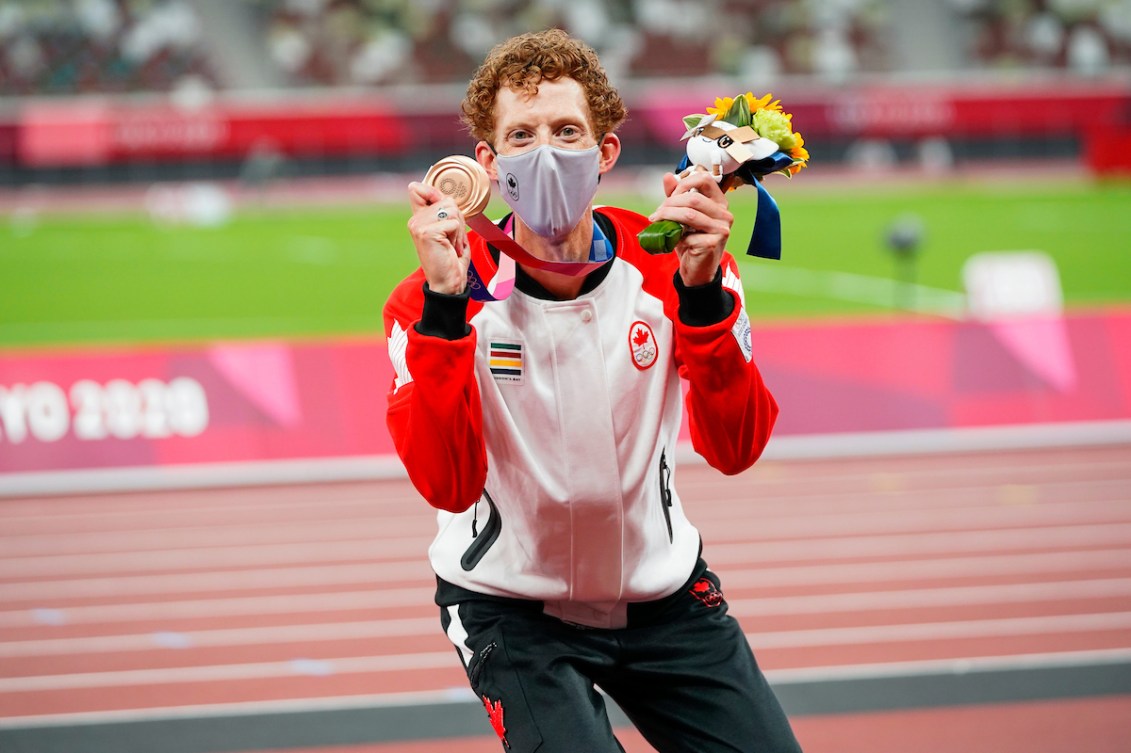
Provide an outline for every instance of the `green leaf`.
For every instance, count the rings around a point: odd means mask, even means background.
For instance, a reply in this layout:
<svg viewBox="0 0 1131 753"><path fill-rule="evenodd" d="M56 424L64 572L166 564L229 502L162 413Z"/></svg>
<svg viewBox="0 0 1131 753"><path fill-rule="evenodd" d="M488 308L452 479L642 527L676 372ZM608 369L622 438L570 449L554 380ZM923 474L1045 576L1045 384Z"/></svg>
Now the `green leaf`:
<svg viewBox="0 0 1131 753"><path fill-rule="evenodd" d="M740 94L733 102L726 114L722 119L739 127L750 125L752 120L748 102L744 96Z"/></svg>
<svg viewBox="0 0 1131 753"><path fill-rule="evenodd" d="M691 129L697 126L703 119L707 117L705 114L693 114L682 117L686 129Z"/></svg>
<svg viewBox="0 0 1131 753"><path fill-rule="evenodd" d="M679 223L669 220L660 220L649 225L638 233L638 239L642 248L652 254L671 252L683 237L684 229Z"/></svg>

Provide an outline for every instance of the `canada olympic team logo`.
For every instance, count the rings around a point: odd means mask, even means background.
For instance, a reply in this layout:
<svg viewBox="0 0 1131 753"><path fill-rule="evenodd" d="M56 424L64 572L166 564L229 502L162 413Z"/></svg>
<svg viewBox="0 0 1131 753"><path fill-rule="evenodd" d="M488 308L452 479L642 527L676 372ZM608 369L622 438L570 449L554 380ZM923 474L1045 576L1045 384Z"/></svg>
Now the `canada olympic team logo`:
<svg viewBox="0 0 1131 753"><path fill-rule="evenodd" d="M641 371L648 369L654 364L658 356L658 345L653 330L648 324L638 320L629 327L629 346L633 364Z"/></svg>

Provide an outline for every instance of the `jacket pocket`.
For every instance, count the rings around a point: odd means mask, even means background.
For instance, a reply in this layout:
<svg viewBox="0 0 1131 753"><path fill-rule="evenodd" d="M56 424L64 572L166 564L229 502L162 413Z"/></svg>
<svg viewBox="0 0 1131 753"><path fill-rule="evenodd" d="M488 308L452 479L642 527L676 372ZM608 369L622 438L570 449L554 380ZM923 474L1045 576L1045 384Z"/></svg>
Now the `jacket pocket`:
<svg viewBox="0 0 1131 753"><path fill-rule="evenodd" d="M502 529L502 525L498 510L490 495L484 489L482 498L487 503L489 510L489 516L481 531L476 530L477 524L473 520L473 541L462 556L460 564L464 571L471 571L479 562L498 538Z"/></svg>
<svg viewBox="0 0 1131 753"><path fill-rule="evenodd" d="M673 543L674 539L671 516L672 496L670 487L671 469L666 459L666 451L662 449L659 465L660 500L669 538L669 543Z"/></svg>
<svg viewBox="0 0 1131 753"><path fill-rule="evenodd" d="M482 704L491 727L499 738L506 750L512 753L532 753L542 747L543 738L527 702L522 676L510 659L501 630L486 636L487 644L475 654L468 668L468 678L472 688Z"/></svg>

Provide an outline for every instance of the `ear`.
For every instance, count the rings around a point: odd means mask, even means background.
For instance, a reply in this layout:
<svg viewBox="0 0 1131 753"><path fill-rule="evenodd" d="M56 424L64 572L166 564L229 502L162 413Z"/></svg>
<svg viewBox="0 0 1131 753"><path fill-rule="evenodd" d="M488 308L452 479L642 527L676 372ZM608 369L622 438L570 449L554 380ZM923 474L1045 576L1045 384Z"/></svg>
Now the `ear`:
<svg viewBox="0 0 1131 753"><path fill-rule="evenodd" d="M479 141L475 147L475 157L477 161L485 170L491 180L497 182L498 177L495 153L486 141Z"/></svg>
<svg viewBox="0 0 1131 753"><path fill-rule="evenodd" d="M604 135L600 143L600 153L599 174L604 174L611 170L616 163L621 152L621 143L618 136L614 133L609 133Z"/></svg>

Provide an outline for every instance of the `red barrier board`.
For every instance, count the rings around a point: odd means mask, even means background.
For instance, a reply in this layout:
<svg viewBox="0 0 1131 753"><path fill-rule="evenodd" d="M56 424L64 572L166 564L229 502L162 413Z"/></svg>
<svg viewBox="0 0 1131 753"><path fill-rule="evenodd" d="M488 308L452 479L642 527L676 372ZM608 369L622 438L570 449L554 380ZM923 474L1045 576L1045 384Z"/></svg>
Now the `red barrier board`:
<svg viewBox="0 0 1131 753"><path fill-rule="evenodd" d="M384 423L384 394L392 374L383 346L370 340L289 344L278 342L218 343L202 347L88 350L56 353L29 352L0 354L0 472L126 467L382 455L393 451Z"/></svg>
<svg viewBox="0 0 1131 753"><path fill-rule="evenodd" d="M7 152L26 167L95 166L120 162L162 160L241 159L260 148L293 157L401 155L420 149L471 147L471 143L459 125L457 103L452 100L450 111L417 112L409 105L384 100L378 96L357 97L331 94L317 98L283 98L268 101L220 100L201 107L179 107L166 103L95 100L32 101L21 106L13 123L0 124L0 162ZM774 92L793 115L796 126L814 146L823 138L920 138L925 137L1006 139L1083 137L1092 127L1131 122L1131 94L1124 81L1057 81L1016 84L873 84L833 88L809 87ZM682 117L710 106L699 87L666 85L632 92L628 103L632 116L625 129L637 146L677 144L683 133ZM15 142L5 150L4 141Z"/></svg>
<svg viewBox="0 0 1131 753"><path fill-rule="evenodd" d="M0 487L6 473L362 457L391 457L394 451L385 426L385 395L393 377L384 344L380 339L306 342L225 342L199 346L0 353ZM782 409L775 436L787 436L1127 420L1131 412L1131 310L983 323L936 320L872 321L793 325L759 323L754 330L755 356Z"/></svg>
<svg viewBox="0 0 1131 753"><path fill-rule="evenodd" d="M1099 124L1088 130L1084 146L1085 162L1094 174L1106 176L1131 176L1131 116L1126 122L1118 123Z"/></svg>
<svg viewBox="0 0 1131 753"><path fill-rule="evenodd" d="M193 158L243 158L257 150L267 149L288 156L336 156L356 154L403 153L410 143L403 116L380 100L337 102L286 102L251 104L227 103L187 109L166 104L134 104L106 101L91 102L73 101L34 103L23 107L17 137L16 152L20 163L33 167L62 166L92 166L139 160L181 160Z"/></svg>
<svg viewBox="0 0 1131 753"><path fill-rule="evenodd" d="M1131 93L1124 82L1059 82L1040 85L975 85L959 87L949 84L851 86L827 90L773 91L793 118L793 123L810 143L819 143L820 137L915 138L938 136L947 138L1064 137L1080 136L1097 124L1131 121ZM682 115L701 111L710 103L697 93L658 91L645 97L632 108L633 117L645 119L659 142L675 141L683 134Z"/></svg>
<svg viewBox="0 0 1131 753"><path fill-rule="evenodd" d="M1131 355L1125 345L1131 341L1131 311L1010 319L993 322L926 320L903 322L854 322L803 327L758 327L755 332L755 353L766 380L782 407L776 434L791 435L958 428L1120 420L1131 418Z"/></svg>

